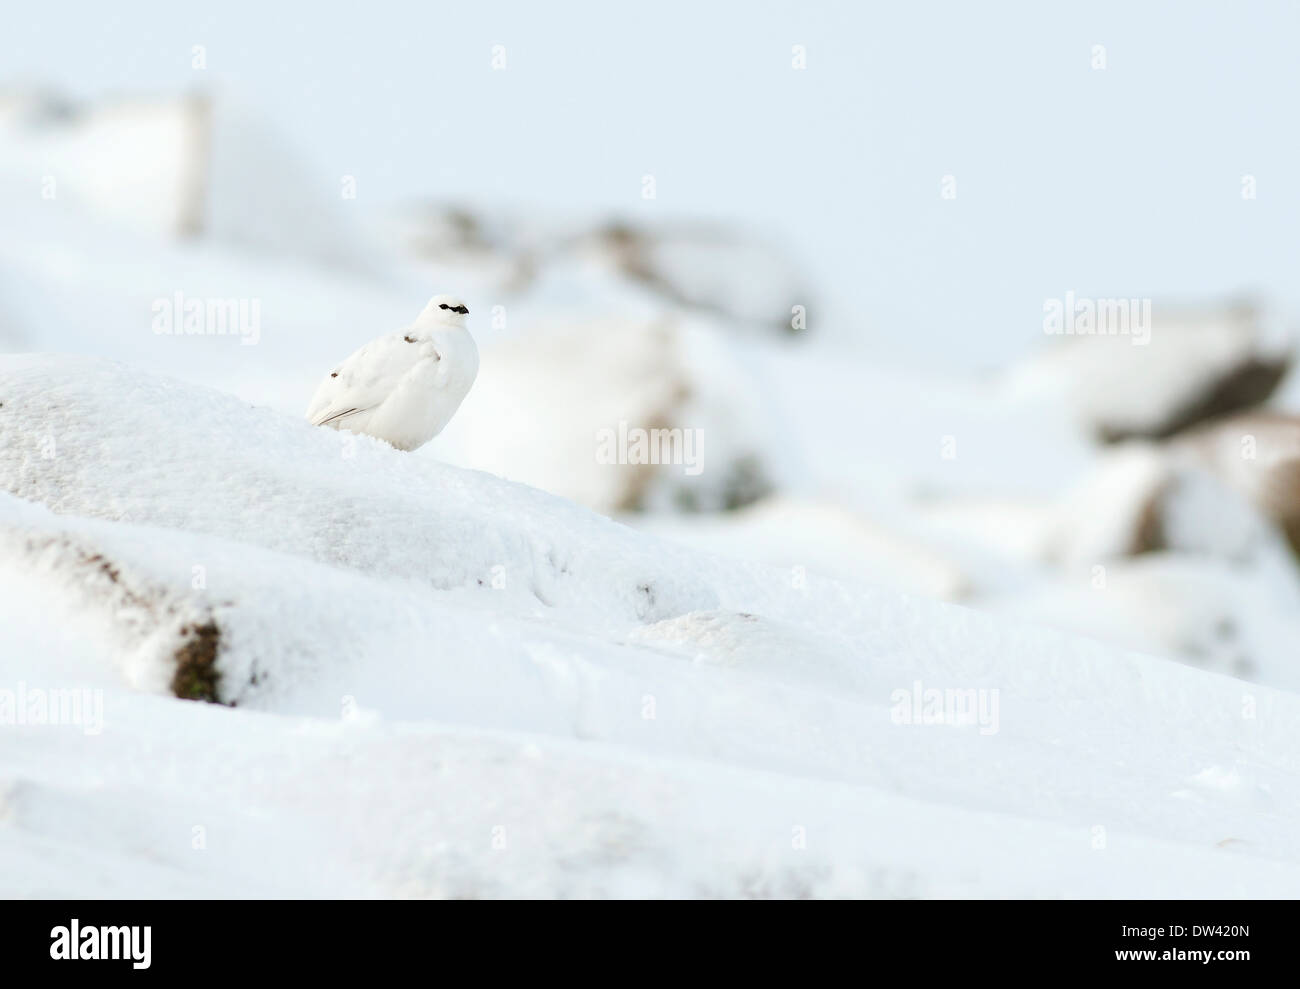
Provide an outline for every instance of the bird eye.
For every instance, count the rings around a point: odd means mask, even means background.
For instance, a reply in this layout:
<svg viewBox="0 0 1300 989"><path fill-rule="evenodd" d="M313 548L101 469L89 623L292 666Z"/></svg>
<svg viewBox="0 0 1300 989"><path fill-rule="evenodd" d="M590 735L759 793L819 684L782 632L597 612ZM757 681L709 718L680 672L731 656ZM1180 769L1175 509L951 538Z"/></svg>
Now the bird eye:
<svg viewBox="0 0 1300 989"><path fill-rule="evenodd" d="M440 304L439 308L445 310L451 309L453 307L451 307L447 304Z"/></svg>

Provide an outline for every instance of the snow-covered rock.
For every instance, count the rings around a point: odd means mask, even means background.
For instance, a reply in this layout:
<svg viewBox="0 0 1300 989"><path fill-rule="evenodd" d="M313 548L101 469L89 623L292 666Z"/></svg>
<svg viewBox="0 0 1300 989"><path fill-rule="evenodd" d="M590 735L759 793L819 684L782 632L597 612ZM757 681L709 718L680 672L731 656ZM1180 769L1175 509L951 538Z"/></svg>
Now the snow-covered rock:
<svg viewBox="0 0 1300 989"><path fill-rule="evenodd" d="M198 92L181 95L132 96L89 103L71 101L44 90L8 90L0 93L0 187L21 188L34 200L68 203L86 216L139 236L213 240L253 251L316 261L355 271L376 271L358 225L347 214L346 188L333 189L302 162L285 139L261 118L256 107Z"/></svg>
<svg viewBox="0 0 1300 989"><path fill-rule="evenodd" d="M1098 438L1109 443L1137 438L1165 438L1201 422L1264 403L1282 381L1294 358L1295 334L1275 315L1252 301L1176 306L1140 300L1087 300L1096 305L1113 302L1124 305L1125 321L1115 319L1115 326L1051 338L1051 344L1012 368L1007 380L1010 391L1023 395L1055 393L1063 394L1081 423Z"/></svg>
<svg viewBox="0 0 1300 989"><path fill-rule="evenodd" d="M485 470L550 491L605 513L685 505L698 511L745 505L766 491L765 443L747 412L757 401L753 384L725 351L729 345L708 327L689 327L674 319L631 320L608 317L539 325L484 349L482 372L462 411L441 438L440 449L459 465Z"/></svg>
<svg viewBox="0 0 1300 989"><path fill-rule="evenodd" d="M582 269L585 281L603 283L608 289L642 295L660 314L681 312L710 317L736 332L799 336L816 323L815 289L783 250L756 232L724 225L666 221L649 223L594 217L560 217L514 213L490 207L409 203L381 228L396 247L412 256L445 267L471 266L489 274L492 293L517 297L551 293L557 284L569 283L573 269Z"/></svg>
<svg viewBox="0 0 1300 989"><path fill-rule="evenodd" d="M1172 455L1213 474L1224 485L1239 494L1279 526L1300 558L1300 416L1265 409L1219 419L1182 437L1171 448Z"/></svg>

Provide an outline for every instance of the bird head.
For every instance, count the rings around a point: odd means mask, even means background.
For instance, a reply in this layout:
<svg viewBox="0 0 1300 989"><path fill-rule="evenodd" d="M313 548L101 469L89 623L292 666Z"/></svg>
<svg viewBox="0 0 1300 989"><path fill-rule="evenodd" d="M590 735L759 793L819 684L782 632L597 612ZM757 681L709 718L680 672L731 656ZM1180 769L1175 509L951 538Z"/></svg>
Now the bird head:
<svg viewBox="0 0 1300 989"><path fill-rule="evenodd" d="M425 320L445 325L464 327L469 310L463 301L456 296L444 294L433 296L421 315Z"/></svg>

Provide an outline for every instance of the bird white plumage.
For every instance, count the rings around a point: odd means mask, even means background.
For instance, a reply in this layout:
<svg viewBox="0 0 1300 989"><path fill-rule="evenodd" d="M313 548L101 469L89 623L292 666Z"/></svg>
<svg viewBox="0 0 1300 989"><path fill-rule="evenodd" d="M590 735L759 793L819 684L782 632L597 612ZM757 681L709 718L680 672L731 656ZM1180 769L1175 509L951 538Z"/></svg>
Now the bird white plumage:
<svg viewBox="0 0 1300 989"><path fill-rule="evenodd" d="M317 389L305 416L313 424L376 437L401 450L411 451L428 442L447 425L475 381L479 362L477 348L465 325L468 308L456 296L435 295L411 325L367 343L332 370Z"/></svg>

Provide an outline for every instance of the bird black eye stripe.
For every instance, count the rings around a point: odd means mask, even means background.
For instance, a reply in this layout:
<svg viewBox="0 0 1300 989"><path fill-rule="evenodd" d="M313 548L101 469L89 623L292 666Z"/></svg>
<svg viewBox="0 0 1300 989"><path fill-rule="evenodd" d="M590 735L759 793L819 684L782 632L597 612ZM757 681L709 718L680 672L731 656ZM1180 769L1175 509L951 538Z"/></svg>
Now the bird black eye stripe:
<svg viewBox="0 0 1300 989"><path fill-rule="evenodd" d="M440 304L439 308L445 310L451 309L452 307L447 304L443 303L445 304Z"/></svg>

